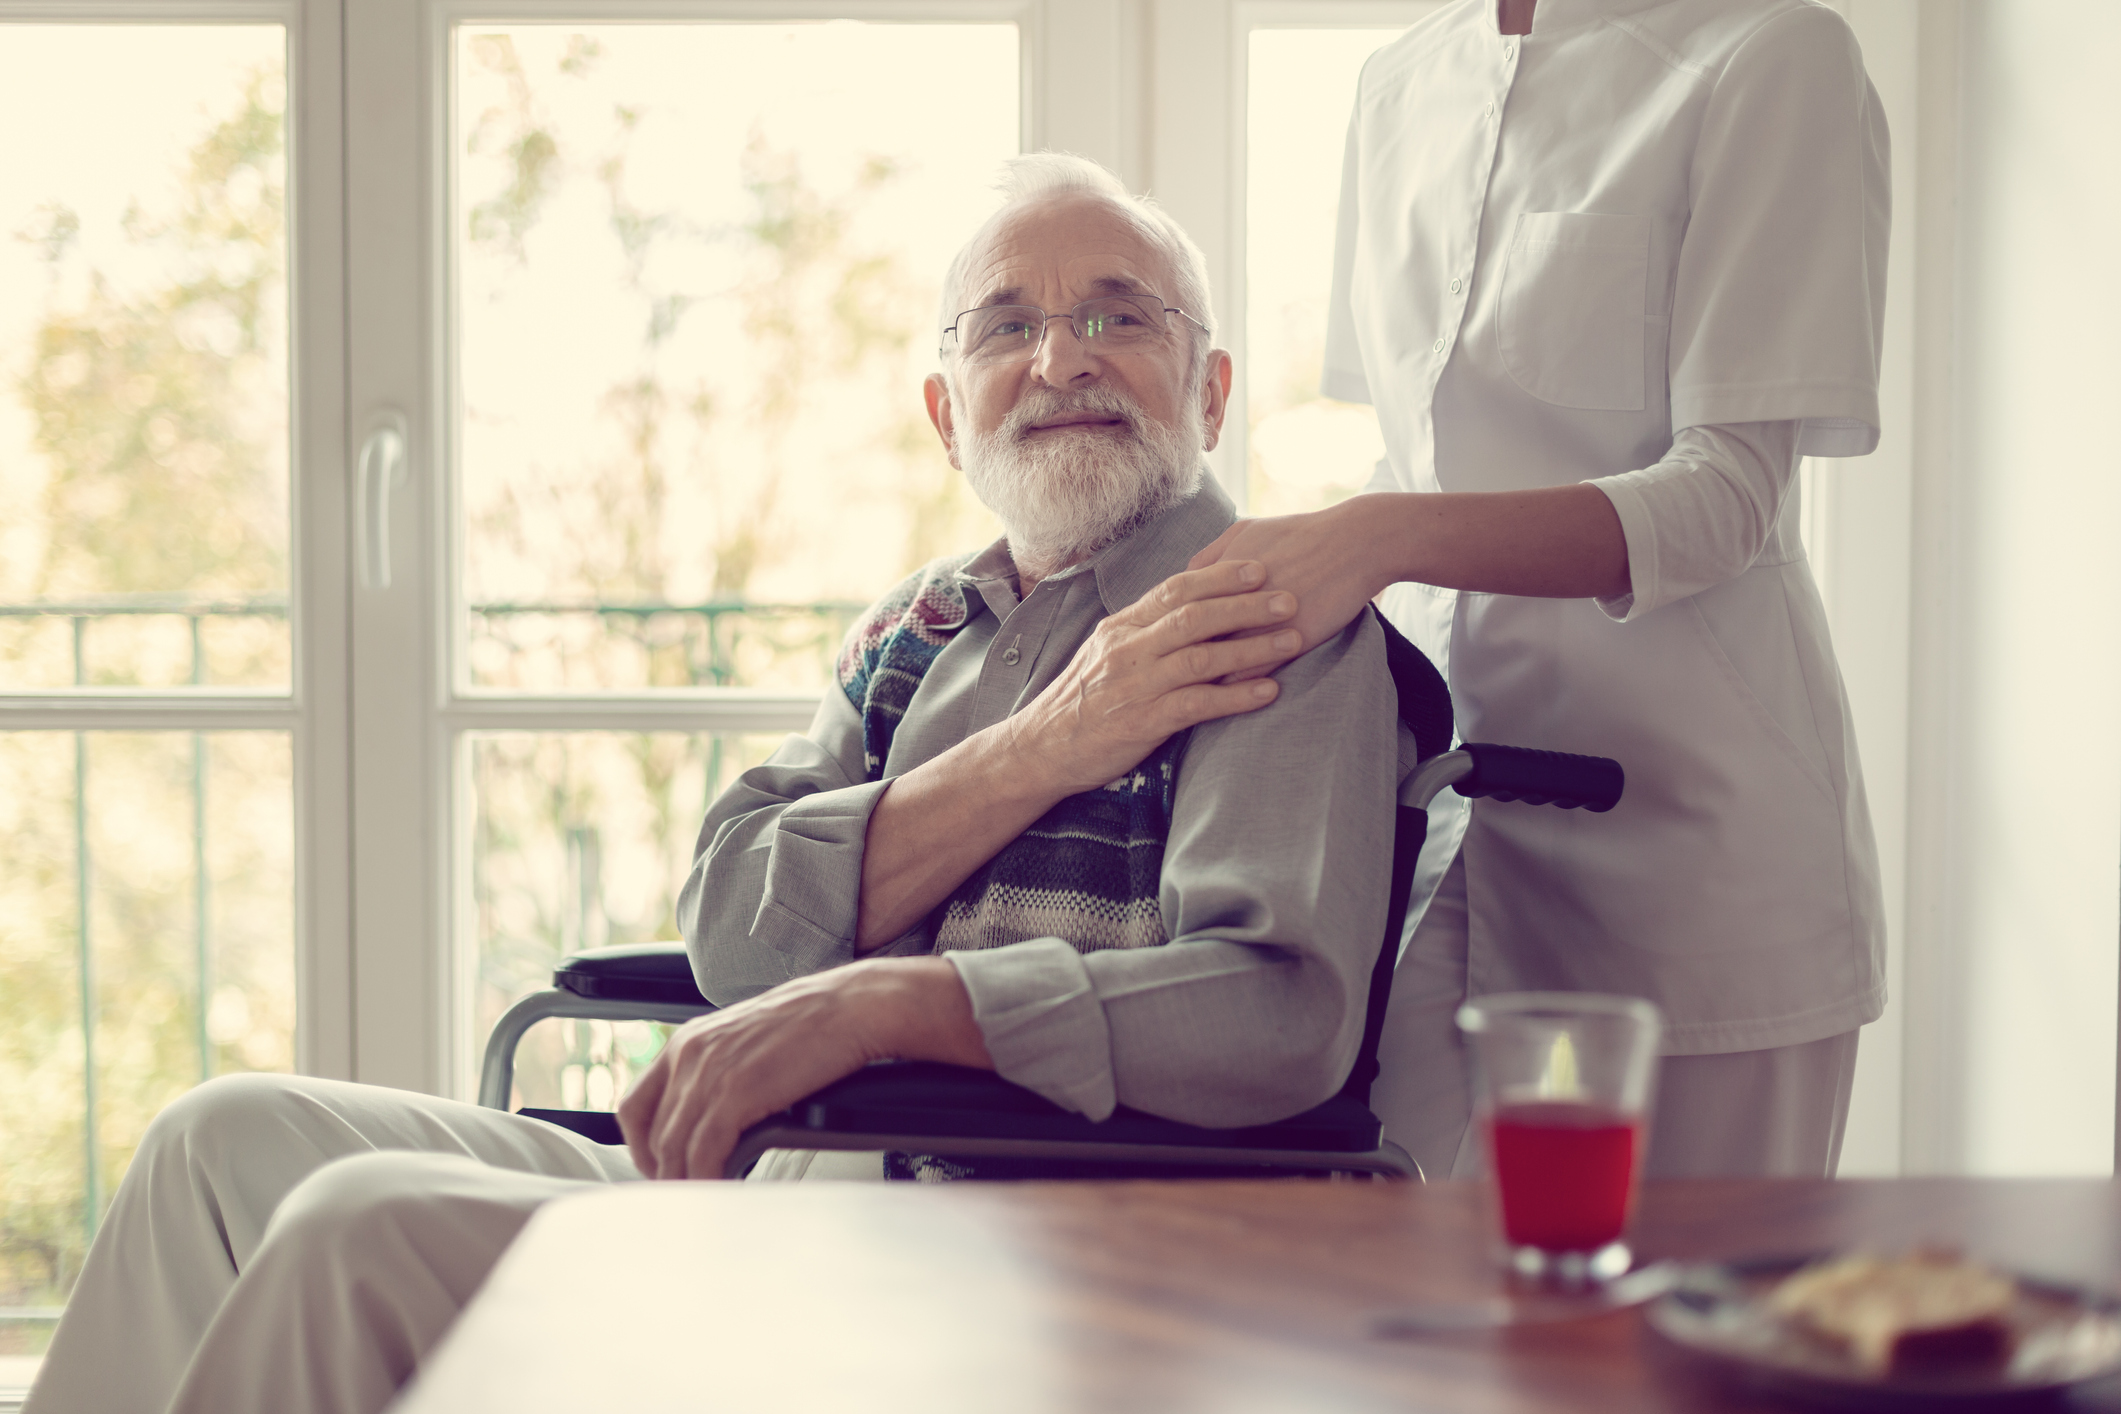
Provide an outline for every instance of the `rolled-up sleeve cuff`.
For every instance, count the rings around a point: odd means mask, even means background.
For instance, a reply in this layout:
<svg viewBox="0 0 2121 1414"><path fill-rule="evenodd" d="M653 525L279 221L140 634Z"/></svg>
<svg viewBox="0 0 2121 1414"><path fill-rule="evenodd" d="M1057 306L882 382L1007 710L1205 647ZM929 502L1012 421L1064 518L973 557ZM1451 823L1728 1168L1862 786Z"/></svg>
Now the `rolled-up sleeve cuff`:
<svg viewBox="0 0 2121 1414"><path fill-rule="evenodd" d="M1116 1087L1111 1065L1111 1042L1103 1006L1080 954L1063 938L1039 938L991 950L946 952L971 1000L975 1019L999 1075L1093 1121L1106 1119L1116 1107Z"/></svg>
<svg viewBox="0 0 2121 1414"><path fill-rule="evenodd" d="M850 958L857 922L867 823L889 782L879 781L803 796L781 810L771 843L760 915L772 914L808 934L815 953L804 957L800 941L787 938L786 928L766 930L780 935L780 947L798 971L812 971Z"/></svg>
<svg viewBox="0 0 2121 1414"><path fill-rule="evenodd" d="M1657 537L1646 498L1626 474L1587 481L1608 497L1621 520L1627 551L1630 576L1630 592L1624 595L1593 600L1602 612L1616 622L1626 622L1657 606L1659 577Z"/></svg>

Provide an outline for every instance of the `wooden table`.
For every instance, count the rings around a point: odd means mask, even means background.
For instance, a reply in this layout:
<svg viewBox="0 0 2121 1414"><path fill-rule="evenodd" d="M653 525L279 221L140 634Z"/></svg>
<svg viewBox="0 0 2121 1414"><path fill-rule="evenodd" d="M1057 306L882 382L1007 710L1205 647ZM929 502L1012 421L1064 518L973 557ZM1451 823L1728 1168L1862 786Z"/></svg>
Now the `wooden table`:
<svg viewBox="0 0 2121 1414"><path fill-rule="evenodd" d="M1478 1188L1464 1184L1185 1183L925 1186L637 1184L554 1203L536 1217L399 1408L406 1414L572 1414L597 1409L769 1411L1231 1414L1253 1411L1736 1411L1787 1407L1720 1379L1653 1335L1634 1311L1563 1325L1385 1343L1366 1336L1365 1314L1396 1303L1465 1297L1494 1289ZM1648 1186L1634 1237L1643 1256L1697 1258L1948 1240L2007 1266L2121 1287L2121 1185L2078 1180L1676 1181ZM2121 1382L2077 1393L2065 1408L2121 1412Z"/></svg>

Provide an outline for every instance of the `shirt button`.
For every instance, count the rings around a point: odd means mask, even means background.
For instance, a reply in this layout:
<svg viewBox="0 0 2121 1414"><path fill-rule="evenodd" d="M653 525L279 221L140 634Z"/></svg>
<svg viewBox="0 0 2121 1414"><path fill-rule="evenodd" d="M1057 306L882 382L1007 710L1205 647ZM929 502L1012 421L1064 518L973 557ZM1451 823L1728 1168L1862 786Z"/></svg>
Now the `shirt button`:
<svg viewBox="0 0 2121 1414"><path fill-rule="evenodd" d="M1013 647L1002 654L1002 660L1006 665L1015 666L1020 660L1020 652Z"/></svg>
<svg viewBox="0 0 2121 1414"><path fill-rule="evenodd" d="M1441 353L1445 347L1445 340L1439 337L1432 345L1432 352Z"/></svg>
<svg viewBox="0 0 2121 1414"><path fill-rule="evenodd" d="M1451 280L1449 287L1451 293L1456 294L1461 292L1463 287L1463 283L1461 279L1455 278Z"/></svg>
<svg viewBox="0 0 2121 1414"><path fill-rule="evenodd" d="M1514 56L1514 45L1506 44L1502 52L1506 61Z"/></svg>
<svg viewBox="0 0 2121 1414"><path fill-rule="evenodd" d="M1495 112L1495 106L1492 102L1488 102L1485 110L1487 115L1492 117Z"/></svg>

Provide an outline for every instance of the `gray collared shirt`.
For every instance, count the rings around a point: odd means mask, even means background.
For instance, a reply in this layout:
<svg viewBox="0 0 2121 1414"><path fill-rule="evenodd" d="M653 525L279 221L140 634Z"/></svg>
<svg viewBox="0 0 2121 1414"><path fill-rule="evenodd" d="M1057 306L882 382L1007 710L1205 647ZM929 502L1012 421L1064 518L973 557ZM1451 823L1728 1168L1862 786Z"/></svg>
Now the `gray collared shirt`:
<svg viewBox="0 0 2121 1414"><path fill-rule="evenodd" d="M1364 613L1339 636L1280 671L1281 695L1265 709L1196 726L1182 758L1158 899L1169 942L1159 947L1083 953L1059 936L946 955L958 970L997 1072L1071 1109L1101 1120L1118 1104L1200 1125L1233 1126L1270 1121L1318 1104L1339 1088L1360 1044L1368 980L1384 932L1399 747L1394 695L1380 627ZM1006 543L997 542L963 569L970 616L929 669L897 729L880 781L867 781L860 715L841 690L829 689L809 730L733 783L709 810L677 912L703 992L725 1006L790 979L851 961L868 818L891 781L1026 705L1054 680L1104 616L1130 605L1228 527L1235 512L1211 476L1194 496L1090 560L1041 582L1021 600ZM895 956L931 951L925 923L884 951Z"/></svg>

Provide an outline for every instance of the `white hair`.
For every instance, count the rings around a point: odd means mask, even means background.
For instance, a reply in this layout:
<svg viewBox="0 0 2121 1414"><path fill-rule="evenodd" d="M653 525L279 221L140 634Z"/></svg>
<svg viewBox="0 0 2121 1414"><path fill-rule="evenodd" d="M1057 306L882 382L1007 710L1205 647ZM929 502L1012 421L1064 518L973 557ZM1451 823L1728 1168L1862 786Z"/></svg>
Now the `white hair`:
<svg viewBox="0 0 2121 1414"><path fill-rule="evenodd" d="M1091 159L1065 152L1038 152L1006 159L997 186L1004 204L969 239L953 259L944 278L937 341L963 307L963 281L968 260L994 225L1017 207L1054 195L1077 194L1102 198L1121 210L1166 257L1175 281L1171 290L1158 292L1206 329L1179 320L1191 335L1193 383L1203 374L1215 322L1205 255L1175 220L1149 197L1132 194L1114 173Z"/></svg>

